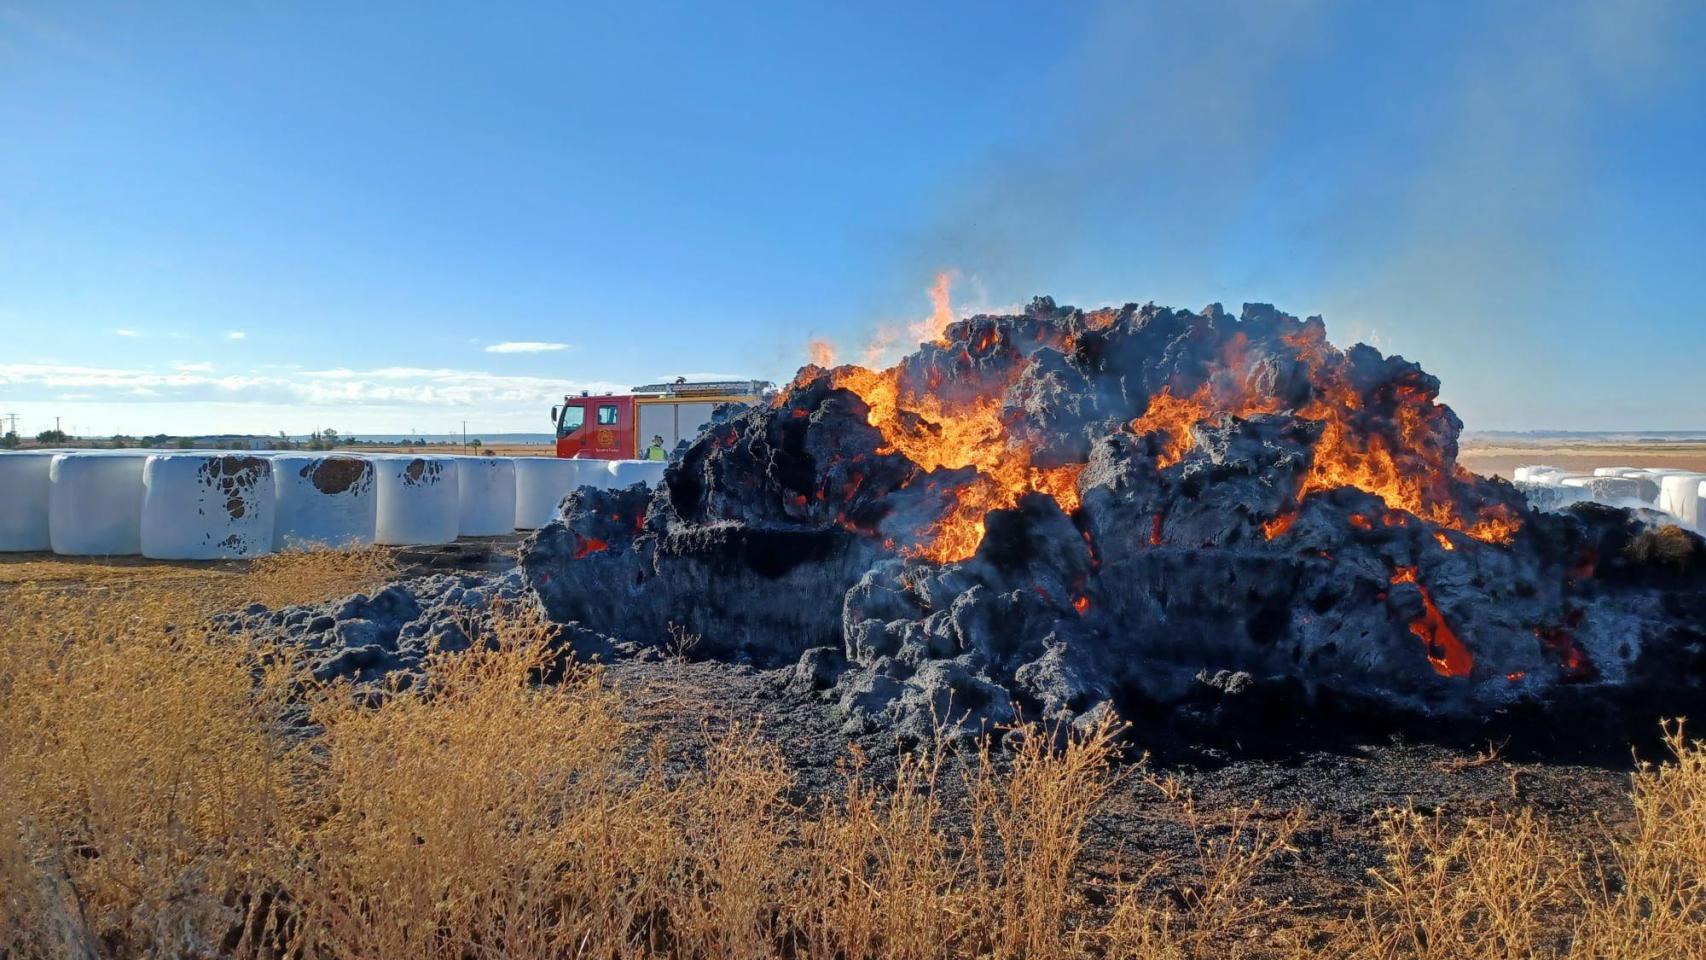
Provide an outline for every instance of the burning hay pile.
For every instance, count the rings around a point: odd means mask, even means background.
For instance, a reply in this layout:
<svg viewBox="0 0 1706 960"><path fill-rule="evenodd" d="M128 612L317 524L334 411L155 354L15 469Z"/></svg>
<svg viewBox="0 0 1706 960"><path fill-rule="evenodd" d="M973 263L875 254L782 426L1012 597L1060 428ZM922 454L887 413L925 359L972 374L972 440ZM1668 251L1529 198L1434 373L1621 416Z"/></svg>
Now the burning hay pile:
<svg viewBox="0 0 1706 960"><path fill-rule="evenodd" d="M1510 484L1471 475L1455 464L1460 420L1436 399L1440 383L1415 364L1362 345L1341 352L1327 341L1323 323L1248 304L1236 319L1217 305L1195 314L1147 305L1083 312L1039 298L1021 316L972 316L887 370L808 366L769 408L727 412L672 465L656 492L582 489L523 550L524 571L554 619L627 639L697 633L693 654L773 666L797 661L796 680L834 701L850 734L883 727L921 735L935 722L971 731L1024 714L1073 721L1113 710L1144 725L1198 724L1290 734L1306 721L1407 717L1442 723L1576 707L1674 709L1697 699L1706 671L1706 556L1691 535L1679 563L1639 549L1648 519L1589 504L1564 513L1536 514Z"/></svg>

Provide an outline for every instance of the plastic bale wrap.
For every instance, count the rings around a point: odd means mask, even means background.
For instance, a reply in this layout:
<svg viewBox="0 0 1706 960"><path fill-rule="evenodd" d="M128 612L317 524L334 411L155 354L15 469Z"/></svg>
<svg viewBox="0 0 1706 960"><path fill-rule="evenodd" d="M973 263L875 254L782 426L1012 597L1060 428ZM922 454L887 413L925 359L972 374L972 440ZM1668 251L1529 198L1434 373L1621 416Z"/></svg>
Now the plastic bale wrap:
<svg viewBox="0 0 1706 960"><path fill-rule="evenodd" d="M375 457L374 464L378 494L375 542L386 545L427 545L453 542L458 535L460 520L458 471L456 457L400 456Z"/></svg>
<svg viewBox="0 0 1706 960"><path fill-rule="evenodd" d="M648 487L654 487L661 482L667 465L665 461L645 460L618 460L609 462L610 486L620 490L640 482Z"/></svg>
<svg viewBox="0 0 1706 960"><path fill-rule="evenodd" d="M1641 499L1642 488L1636 479L1612 475L1597 475L1590 477L1573 477L1562 480L1561 486L1582 489L1587 497L1595 502L1613 506L1625 507L1640 506L1645 502Z"/></svg>
<svg viewBox="0 0 1706 960"><path fill-rule="evenodd" d="M274 550L303 549L318 545L343 548L368 546L374 542L378 499L374 463L354 455L273 454L275 494Z"/></svg>
<svg viewBox="0 0 1706 960"><path fill-rule="evenodd" d="M517 473L514 459L505 457L458 457L457 462L459 497L459 536L498 536L514 531L517 512Z"/></svg>
<svg viewBox="0 0 1706 960"><path fill-rule="evenodd" d="M1623 466L1617 467L1601 467L1593 469L1593 475L1597 477L1621 477L1626 472L1637 468Z"/></svg>
<svg viewBox="0 0 1706 960"><path fill-rule="evenodd" d="M1630 469L1619 473L1620 477L1634 481L1638 487L1638 492L1637 496L1643 505L1650 507L1655 506L1659 495L1659 481L1662 475L1657 475L1645 469Z"/></svg>
<svg viewBox="0 0 1706 960"><path fill-rule="evenodd" d="M515 529L530 530L544 527L557 517L559 505L566 496L583 485L604 488L611 484L607 461L590 459L524 458L514 460L516 495L513 525Z"/></svg>
<svg viewBox="0 0 1706 960"><path fill-rule="evenodd" d="M143 473L149 452L97 452L56 454L50 464L49 528L51 548L55 554L122 556L141 554L141 518L144 489Z"/></svg>
<svg viewBox="0 0 1706 960"><path fill-rule="evenodd" d="M1572 474L1568 471L1558 467L1543 465L1526 465L1517 467L1513 472L1513 481L1519 484L1544 485L1556 485L1557 481Z"/></svg>
<svg viewBox="0 0 1706 960"><path fill-rule="evenodd" d="M1660 480L1660 491L1657 508L1677 519L1679 525L1692 530L1700 530L1702 517L1700 488L1702 481L1706 481L1706 474L1694 473L1674 473L1663 476Z"/></svg>
<svg viewBox="0 0 1706 960"><path fill-rule="evenodd" d="M173 453L148 456L143 471L144 493L140 527L142 555L156 559L210 560L248 557L271 553L274 536L275 496L272 459L243 453Z"/></svg>
<svg viewBox="0 0 1706 960"><path fill-rule="evenodd" d="M50 549L49 516L52 453L31 451L0 453L0 552L46 551Z"/></svg>

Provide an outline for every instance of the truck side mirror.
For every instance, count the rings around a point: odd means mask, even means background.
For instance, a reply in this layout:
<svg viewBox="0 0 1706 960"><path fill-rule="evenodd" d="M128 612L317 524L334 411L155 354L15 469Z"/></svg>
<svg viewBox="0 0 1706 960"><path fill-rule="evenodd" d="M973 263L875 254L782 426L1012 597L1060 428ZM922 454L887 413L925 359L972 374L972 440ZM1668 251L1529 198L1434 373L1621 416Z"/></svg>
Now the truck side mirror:
<svg viewBox="0 0 1706 960"><path fill-rule="evenodd" d="M556 405L551 408L551 420L554 425L559 421L560 410Z"/></svg>

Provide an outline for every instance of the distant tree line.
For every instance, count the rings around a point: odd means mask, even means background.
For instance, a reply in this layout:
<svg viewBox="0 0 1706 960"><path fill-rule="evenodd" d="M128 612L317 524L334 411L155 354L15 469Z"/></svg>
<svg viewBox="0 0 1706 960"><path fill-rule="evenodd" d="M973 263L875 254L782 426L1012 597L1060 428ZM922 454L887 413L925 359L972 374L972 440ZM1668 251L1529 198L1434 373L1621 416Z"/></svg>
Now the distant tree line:
<svg viewBox="0 0 1706 960"><path fill-rule="evenodd" d="M177 436L163 433L138 437L119 433L104 440L84 440L79 445L119 449L139 447L157 449L294 450L327 451L343 447L376 445L414 447L446 447L463 446L473 452L492 455L481 439L429 441L424 438L408 438L398 442L363 441L330 428L316 429L304 440L295 440L282 430L276 438L262 437ZM73 438L63 430L49 429L34 435L35 444L43 446L60 446L73 444ZM0 435L0 449L18 449L24 440L13 430Z"/></svg>

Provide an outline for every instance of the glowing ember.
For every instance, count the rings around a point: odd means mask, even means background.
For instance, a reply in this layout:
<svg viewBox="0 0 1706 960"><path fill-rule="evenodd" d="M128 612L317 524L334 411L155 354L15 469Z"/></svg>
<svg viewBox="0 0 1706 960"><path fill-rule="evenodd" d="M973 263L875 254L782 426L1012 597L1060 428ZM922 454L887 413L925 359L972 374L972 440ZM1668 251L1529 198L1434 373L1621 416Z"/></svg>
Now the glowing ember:
<svg viewBox="0 0 1706 960"><path fill-rule="evenodd" d="M1079 614L1083 614L1088 611L1090 604L1088 597L1083 595L1079 595L1073 601L1073 607Z"/></svg>
<svg viewBox="0 0 1706 960"><path fill-rule="evenodd" d="M609 544L604 540L590 537L584 537L577 534L576 539L577 546L574 555L574 559L582 559L592 554L605 552L609 548Z"/></svg>
<svg viewBox="0 0 1706 960"><path fill-rule="evenodd" d="M1391 579L1391 584L1412 583L1417 586L1424 604L1425 612L1422 617L1410 622L1409 627L1412 633L1422 641L1428 658L1435 671L1442 676L1467 677L1471 673L1473 658L1469 651L1456 636L1433 601L1427 589L1418 581L1416 568L1405 566L1397 569Z"/></svg>
<svg viewBox="0 0 1706 960"><path fill-rule="evenodd" d="M1288 532L1296 521L1297 515L1293 512L1285 512L1267 521L1262 524L1262 531L1266 539L1272 540Z"/></svg>
<svg viewBox="0 0 1706 960"><path fill-rule="evenodd" d="M1578 645L1570 632L1562 627L1543 627L1535 630L1535 634L1542 647L1557 663L1567 682L1586 682L1597 678L1599 672Z"/></svg>

